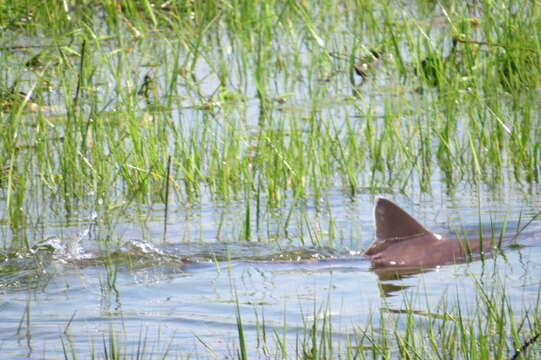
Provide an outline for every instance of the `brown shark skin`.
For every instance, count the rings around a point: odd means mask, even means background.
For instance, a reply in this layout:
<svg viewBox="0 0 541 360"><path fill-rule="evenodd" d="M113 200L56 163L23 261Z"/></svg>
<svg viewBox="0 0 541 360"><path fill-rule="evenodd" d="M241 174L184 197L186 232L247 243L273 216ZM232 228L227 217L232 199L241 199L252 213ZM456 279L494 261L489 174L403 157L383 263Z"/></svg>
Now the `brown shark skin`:
<svg viewBox="0 0 541 360"><path fill-rule="evenodd" d="M374 217L376 233L376 239L365 253L366 257L371 261L374 268L433 268L440 265L464 262L471 254L493 249L493 239L467 239L445 238L428 230L392 201L379 197L376 202L374 210Z"/></svg>

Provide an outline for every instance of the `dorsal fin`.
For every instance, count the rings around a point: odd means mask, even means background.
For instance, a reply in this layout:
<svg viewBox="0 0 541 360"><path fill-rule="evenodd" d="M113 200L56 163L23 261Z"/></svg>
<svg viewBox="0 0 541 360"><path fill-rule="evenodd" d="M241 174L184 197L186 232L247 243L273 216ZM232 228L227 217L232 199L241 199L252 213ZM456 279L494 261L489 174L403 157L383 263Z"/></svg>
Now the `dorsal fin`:
<svg viewBox="0 0 541 360"><path fill-rule="evenodd" d="M422 236L427 240L437 240L442 238L428 230L404 210L390 200L379 197L374 208L374 216L376 239L366 251L365 254L371 256L382 252L391 247L398 242L410 239L417 239Z"/></svg>
<svg viewBox="0 0 541 360"><path fill-rule="evenodd" d="M393 202L385 198L379 197L376 202L374 210L374 218L376 230L376 240L400 240L427 234L429 231L409 214Z"/></svg>

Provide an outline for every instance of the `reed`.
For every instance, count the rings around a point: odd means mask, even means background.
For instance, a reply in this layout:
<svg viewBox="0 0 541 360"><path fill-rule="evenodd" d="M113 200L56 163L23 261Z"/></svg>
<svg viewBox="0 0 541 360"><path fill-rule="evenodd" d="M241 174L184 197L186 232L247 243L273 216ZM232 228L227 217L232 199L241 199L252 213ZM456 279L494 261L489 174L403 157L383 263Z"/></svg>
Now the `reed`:
<svg viewBox="0 0 541 360"><path fill-rule="evenodd" d="M540 18L535 6L526 5L510 17L511 9L481 8L476 18L468 8L454 5L443 9L443 17L418 21L406 20L388 3L302 5L296 2L235 3L224 7L217 3L176 5L165 2L135 4L131 1L78 4L73 6L7 1L3 2L4 28L14 34L16 41L2 41L2 61L7 65L2 76L2 165L10 167L8 193L8 210L37 199L35 193L56 198L68 215L73 211L74 200L92 192L102 199L123 198L146 204L160 201L167 170L163 160L172 155L177 201L196 201L207 194L220 199L255 198L258 187L263 190L268 206L279 206L285 197L318 198L333 187L346 188L353 194L359 189L387 187L401 191L417 187L427 193L438 172L449 188L461 183L503 184L508 173L517 181L536 182L539 171L539 117L531 93L537 81L528 69L535 66L535 30ZM358 79L352 68L373 46L378 49L379 62L366 72L366 78ZM49 37L36 46L17 41L17 34L32 36L37 29ZM10 222L19 227L20 215L11 209ZM40 174L40 180L24 186L31 174ZM350 15L367 10L371 12L363 19ZM25 15L32 16L32 22L16 21ZM15 165L31 163L30 168ZM503 21L507 26L492 26Z"/></svg>
<svg viewBox="0 0 541 360"><path fill-rule="evenodd" d="M96 1L1 0L0 6L0 111L0 218L3 247L15 251L29 249L43 239L43 225L61 219L67 224L80 214L98 213L95 223L100 230L97 248L113 250L114 224L131 219L142 208L164 204L167 193L167 214L190 206L236 204L241 218L233 234L224 234L219 224L216 239L223 240L294 242L297 246L337 246L340 239L331 209L325 203L330 191L339 191L354 199L358 193L414 192L433 193L433 185L441 182L447 194L460 187L502 189L512 186L535 186L539 180L541 149L541 122L538 97L540 47L541 9L534 0L499 7L485 0L473 6L460 2L437 3L418 0L405 9L395 1L224 1ZM294 355L279 330L264 340L275 339L278 358L372 357L435 358L447 353L457 357L504 358L534 355L539 327L538 309L516 315L506 296L480 288L478 309L466 315L460 307L435 309L444 319L430 319L420 331L418 315L409 307L397 324L382 314L383 331L366 330L336 345L332 318L307 323ZM109 259L101 291L116 292L117 263ZM104 340L103 353L107 359L120 356L115 337ZM325 209L329 216L314 220L306 215L306 204ZM240 357L245 358L241 314L237 306ZM66 357L70 357L69 341L64 343ZM223 209L220 222L228 216Z"/></svg>

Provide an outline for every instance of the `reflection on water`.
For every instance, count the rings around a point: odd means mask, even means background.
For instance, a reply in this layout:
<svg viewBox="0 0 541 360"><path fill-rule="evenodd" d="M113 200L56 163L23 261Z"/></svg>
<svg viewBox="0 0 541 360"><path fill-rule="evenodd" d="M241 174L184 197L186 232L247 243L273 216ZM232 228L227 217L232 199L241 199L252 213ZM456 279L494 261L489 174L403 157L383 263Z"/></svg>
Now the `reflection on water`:
<svg viewBox="0 0 541 360"><path fill-rule="evenodd" d="M372 196L358 196L353 207L349 199L333 196L328 204L342 233L331 246L302 245L299 237L270 238L261 242L216 241L213 231L205 232L201 240L190 242L179 236L196 223L206 222L202 227L211 228L219 214L204 211L171 222L168 242L163 242L160 236L147 239L136 223L116 227L119 240L109 248L98 249L85 239L84 225L72 233L78 236L52 236L35 245L28 252L11 252L5 249L0 255L0 283L2 320L0 327L2 351L11 358L33 357L56 358L63 355L61 340L68 341L82 359L90 356L89 343L100 344L112 334L133 354L141 343L141 335L154 347L149 352L156 354L170 353L185 356L213 357L206 350L207 346L221 356L234 353L237 336L235 305L238 300L249 350L258 352L258 333L263 317L266 328L282 332L286 323L286 335L293 344L307 318L315 317L320 310L332 316L336 335L340 338L369 323L377 328L379 310L398 316L405 310L404 299L416 295L421 301L406 309L427 317L445 295L448 302L463 301L465 307L473 300L477 278L489 285L498 278L507 285L511 302L519 308L535 298L541 261L537 222L533 222L518 240L523 247L504 247L502 252L482 261L477 257L468 262L429 269L372 269L371 264L362 257L362 251L372 240ZM446 221L470 230L477 227L478 208L451 199L441 203L426 199L416 203L399 197L398 202L430 227L443 228ZM516 194L516 199L487 201L488 206L482 210L481 218L491 224L535 213L536 205ZM303 208L304 220L324 234L328 229L319 209ZM144 226L152 232L162 228L161 217L156 216ZM291 222L290 234L298 233L299 223ZM237 225L232 221L225 230L234 233ZM234 214L237 209L230 207L221 211Z"/></svg>

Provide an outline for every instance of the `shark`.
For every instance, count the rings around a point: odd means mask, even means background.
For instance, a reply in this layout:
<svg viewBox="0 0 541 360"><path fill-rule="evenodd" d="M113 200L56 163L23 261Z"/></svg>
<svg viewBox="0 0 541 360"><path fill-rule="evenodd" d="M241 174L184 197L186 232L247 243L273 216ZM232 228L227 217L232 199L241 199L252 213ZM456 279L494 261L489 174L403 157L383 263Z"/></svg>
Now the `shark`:
<svg viewBox="0 0 541 360"><path fill-rule="evenodd" d="M491 237L473 239L463 238L445 237L429 230L399 206L390 200L383 197L377 197L374 209L375 239L363 255L370 260L375 270L402 269L416 269L416 272L442 265L464 262L471 258L472 254L482 254L498 249L501 245L501 239Z"/></svg>

